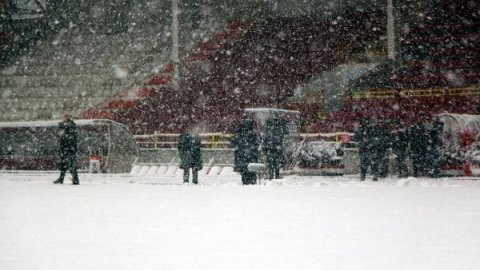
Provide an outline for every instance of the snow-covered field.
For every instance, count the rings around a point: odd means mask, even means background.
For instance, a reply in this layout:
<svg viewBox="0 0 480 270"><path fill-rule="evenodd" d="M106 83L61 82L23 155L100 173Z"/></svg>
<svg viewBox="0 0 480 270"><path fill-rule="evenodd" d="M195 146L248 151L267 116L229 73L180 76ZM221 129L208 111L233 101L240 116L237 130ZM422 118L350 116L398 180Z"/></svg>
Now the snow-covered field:
<svg viewBox="0 0 480 270"><path fill-rule="evenodd" d="M0 270L39 269L59 270L90 269L299 269L480 269L480 180L450 179L389 179L378 182L359 182L355 177L289 177L280 181L257 186L241 186L239 177L201 179L202 185L180 185L180 179L137 177L122 175L81 175L81 185L52 185L58 174L22 173L18 174L0 173Z"/></svg>

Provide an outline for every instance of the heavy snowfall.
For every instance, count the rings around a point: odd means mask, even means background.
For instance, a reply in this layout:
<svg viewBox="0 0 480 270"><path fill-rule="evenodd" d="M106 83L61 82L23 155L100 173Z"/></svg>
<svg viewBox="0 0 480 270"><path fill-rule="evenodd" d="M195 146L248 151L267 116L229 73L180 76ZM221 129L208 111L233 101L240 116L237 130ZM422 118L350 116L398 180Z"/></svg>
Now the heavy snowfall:
<svg viewBox="0 0 480 270"><path fill-rule="evenodd" d="M480 270L480 5L478 0L43 0L0 0L0 270L218 269L249 270L333 269L376 270Z"/></svg>

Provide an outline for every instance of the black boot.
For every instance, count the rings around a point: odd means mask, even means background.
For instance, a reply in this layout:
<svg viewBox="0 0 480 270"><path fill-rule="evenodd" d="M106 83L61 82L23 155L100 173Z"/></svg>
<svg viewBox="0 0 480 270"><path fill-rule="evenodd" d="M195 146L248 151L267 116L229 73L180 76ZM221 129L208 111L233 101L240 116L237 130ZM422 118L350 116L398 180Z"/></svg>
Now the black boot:
<svg viewBox="0 0 480 270"><path fill-rule="evenodd" d="M52 183L57 184L63 184L63 179L60 179L60 178L56 180Z"/></svg>
<svg viewBox="0 0 480 270"><path fill-rule="evenodd" d="M183 183L189 183L189 170L190 170L189 168L185 168L184 170L183 179Z"/></svg>
<svg viewBox="0 0 480 270"><path fill-rule="evenodd" d="M72 173L73 178L72 183L73 181L73 185L79 185L79 179L78 174L76 170L76 168Z"/></svg>
<svg viewBox="0 0 480 270"><path fill-rule="evenodd" d="M366 178L366 176L367 170L363 168L361 168L360 177L360 181L364 181Z"/></svg>

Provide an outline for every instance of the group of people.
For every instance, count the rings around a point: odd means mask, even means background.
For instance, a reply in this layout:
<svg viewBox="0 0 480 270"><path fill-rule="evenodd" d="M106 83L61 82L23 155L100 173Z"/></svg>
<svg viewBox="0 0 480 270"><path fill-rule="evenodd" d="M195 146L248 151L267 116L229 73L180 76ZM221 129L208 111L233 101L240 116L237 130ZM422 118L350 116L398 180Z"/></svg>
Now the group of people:
<svg viewBox="0 0 480 270"><path fill-rule="evenodd" d="M400 120L391 121L370 119L365 117L360 120L359 125L354 134L354 140L358 145L360 161L360 177L362 181L365 180L368 169L370 168L374 182L379 178L386 177L389 173L389 148L396 158L397 169L399 177L409 177L409 172L406 159L410 158L412 163L412 173L414 177L426 176L433 177L439 177L441 173L441 157L439 149L442 143L441 137L443 130L443 123L436 117L431 117L425 114L420 114L418 121L408 128L405 127L404 123Z"/></svg>
<svg viewBox="0 0 480 270"><path fill-rule="evenodd" d="M260 150L260 138L255 122L251 119L247 118L238 125L231 143L234 148L234 171L239 172L242 178L243 185L255 184L257 179L256 172L249 170L248 165L252 163L258 163L260 156L260 151L263 150L267 167L267 171L269 179L276 179L280 178L280 170L284 164L283 141L286 130L285 124L279 119L275 118L266 120L266 129L262 147ZM56 184L63 184L67 170L72 174L72 181L74 185L80 184L77 168L77 130L76 125L69 114L65 112L63 121L59 123L59 163L60 175L58 179L53 182ZM178 144L178 151L180 158L180 168L184 170L183 181L188 184L191 170L192 183L198 184L198 173L203 167L201 140L198 134L186 132L181 133ZM100 172L100 157L98 151L93 151L90 162L91 171Z"/></svg>
<svg viewBox="0 0 480 270"><path fill-rule="evenodd" d="M376 120L364 117L360 121L354 135L354 140L358 145L360 161L360 173L361 181L365 180L369 167L374 181L389 175L389 149L391 149L396 159L397 172L400 177L408 177L409 173L406 159L410 158L412 165L412 173L414 177L424 176L439 177L441 173L441 155L439 149L442 143L443 123L436 117L432 118L425 114L419 116L419 120L408 128L399 120L394 121ZM286 131L285 124L280 119L274 118L267 120L262 144L254 119L245 118L236 128L231 144L234 149L234 171L240 172L243 185L255 184L257 180L257 173L249 168L249 164L254 164L259 162L261 151L263 151L267 168L267 175L270 180L280 178L280 170L285 163L283 142ZM79 179L77 169L77 127L67 112L59 126L60 131L59 142L60 147L59 156L60 177L53 183L62 184L67 171L71 172L73 185L79 185ZM198 173L203 167L201 140L198 134L183 132L180 136L178 144L178 151L181 159L180 168L184 170L183 180L187 183L190 177L190 169L192 173L192 180L193 184L198 184Z"/></svg>
<svg viewBox="0 0 480 270"><path fill-rule="evenodd" d="M261 141L255 121L249 118L245 118L237 127L233 138L231 144L234 149L234 171L239 172L242 178L242 183L245 185L255 184L257 180L257 173L248 168L249 164L258 163L260 158L261 150L264 154L267 172L268 179L280 179L280 171L285 162L284 151L284 136L287 134L285 122L278 118L270 118L265 121L265 132L262 145L260 146Z"/></svg>
<svg viewBox="0 0 480 270"><path fill-rule="evenodd" d="M255 121L251 119L246 118L237 125L232 139L231 144L234 149L234 171L241 174L242 184L247 185L256 184L257 178L257 172L249 168L249 164L254 164L259 162L261 152L262 150L265 157L268 179L276 179L280 178L280 171L284 164L283 141L286 130L285 124L279 119L275 118L266 120L266 128L262 145ZM192 172L192 183L198 184L198 173L203 167L201 144L200 137L196 134L184 132L180 135L177 149L180 157L180 168L184 170L184 175L183 179L185 183L189 182L190 169Z"/></svg>

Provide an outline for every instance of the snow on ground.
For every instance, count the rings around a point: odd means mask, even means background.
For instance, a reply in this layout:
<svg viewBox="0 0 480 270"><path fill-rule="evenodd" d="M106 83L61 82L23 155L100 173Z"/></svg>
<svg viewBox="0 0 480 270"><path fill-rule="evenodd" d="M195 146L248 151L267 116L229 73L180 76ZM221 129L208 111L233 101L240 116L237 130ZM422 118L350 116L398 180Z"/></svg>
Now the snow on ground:
<svg viewBox="0 0 480 270"><path fill-rule="evenodd" d="M201 179L202 185L182 185L179 178L136 177L125 175L81 175L81 185L52 185L58 174L36 173L0 173L0 269L47 269L51 270L80 269L344 269L480 269L480 182L463 179L389 179L378 182L360 182L354 177L308 177L290 176L285 179L256 186L242 186L238 177Z"/></svg>

